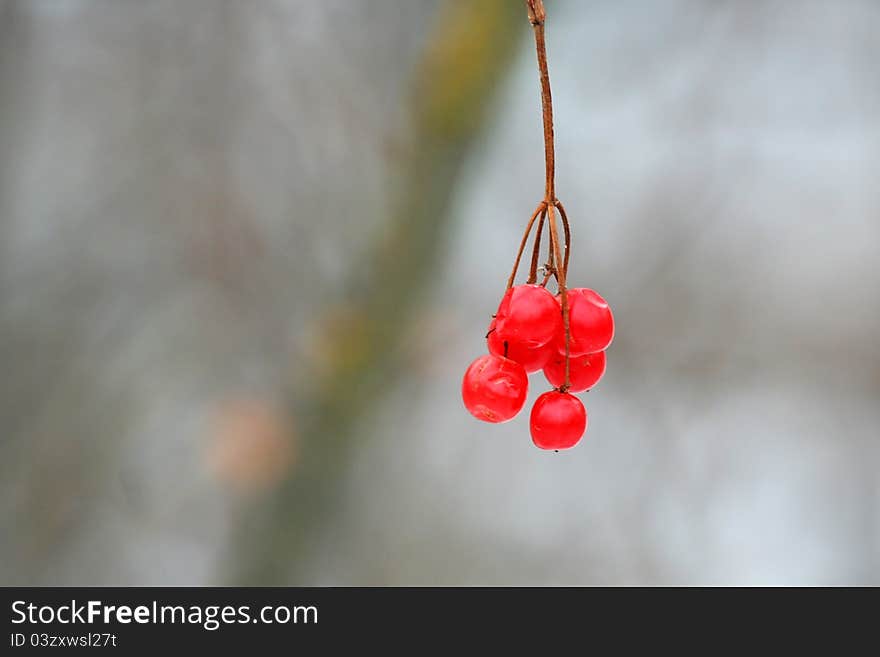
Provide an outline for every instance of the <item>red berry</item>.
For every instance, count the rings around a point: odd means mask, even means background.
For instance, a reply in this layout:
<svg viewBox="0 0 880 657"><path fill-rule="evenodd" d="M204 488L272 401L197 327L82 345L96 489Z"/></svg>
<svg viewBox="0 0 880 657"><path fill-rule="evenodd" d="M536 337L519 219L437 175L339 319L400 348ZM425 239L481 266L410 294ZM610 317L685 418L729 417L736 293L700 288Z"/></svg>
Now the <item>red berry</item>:
<svg viewBox="0 0 880 657"><path fill-rule="evenodd" d="M476 418L487 422L498 423L508 421L518 414L524 405L528 389L528 378L523 366L509 359L491 353L477 358L468 368L464 376L462 386L462 395L465 407Z"/></svg>
<svg viewBox="0 0 880 657"><path fill-rule="evenodd" d="M591 388L601 379L606 369L606 355L603 351L597 353L571 357L569 369L570 386L569 392L576 393L585 391ZM544 373L548 381L555 387L559 387L564 384L565 376L565 355L557 353L544 367Z"/></svg>
<svg viewBox="0 0 880 657"><path fill-rule="evenodd" d="M606 301L593 290L585 288L575 288L567 291L569 308L570 344L570 355L581 355L603 351L611 344L614 334L614 323L612 313ZM559 353L564 353L564 329L557 338L556 344Z"/></svg>
<svg viewBox="0 0 880 657"><path fill-rule="evenodd" d="M543 394L537 399L531 411L530 424L531 435L535 445L542 449L565 449L575 446L584 434L587 426L587 413L581 401L573 395L559 392L554 390Z"/></svg>
<svg viewBox="0 0 880 657"><path fill-rule="evenodd" d="M506 292L500 304L495 317L495 337L502 345L506 340L509 349L515 348L535 349L547 345L557 337L562 328L562 318L559 304L548 290L538 285L520 285L511 288Z"/></svg>
<svg viewBox="0 0 880 657"><path fill-rule="evenodd" d="M531 373L541 370L556 353L555 343L550 343L539 347L531 348L518 341L504 343L498 332L496 326L496 320L493 320L489 327L487 338L489 352L493 354L506 357L523 365L527 373Z"/></svg>

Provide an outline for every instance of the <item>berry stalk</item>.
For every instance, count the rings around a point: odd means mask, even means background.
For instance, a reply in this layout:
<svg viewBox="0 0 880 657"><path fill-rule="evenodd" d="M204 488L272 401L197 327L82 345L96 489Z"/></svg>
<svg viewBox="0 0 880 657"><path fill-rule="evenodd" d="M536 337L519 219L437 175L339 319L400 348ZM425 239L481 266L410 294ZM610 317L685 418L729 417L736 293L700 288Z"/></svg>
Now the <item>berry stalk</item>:
<svg viewBox="0 0 880 657"><path fill-rule="evenodd" d="M552 205L548 207L548 220L550 228L550 237L554 263L561 301L565 339L565 375L564 384L559 388L560 392L567 392L570 387L570 325L568 295L566 284L566 274L565 267L558 264L561 262L558 232L554 210L556 206Z"/></svg>
<svg viewBox="0 0 880 657"><path fill-rule="evenodd" d="M508 279L507 286L508 291L513 285L518 271L522 256L533 226L539 215L541 215L541 225L543 225L543 219L547 209L547 205L546 201L542 201L532 215L528 223L521 241L512 271Z"/></svg>
<svg viewBox="0 0 880 657"><path fill-rule="evenodd" d="M537 225L529 271L529 276L527 280L527 284L535 284L537 279L538 261L539 263L541 241L545 223L547 216L546 208L541 214Z"/></svg>
<svg viewBox="0 0 880 657"><path fill-rule="evenodd" d="M538 64L540 75L545 153L545 202L550 205L555 203L555 162L554 133L552 115L552 99L546 53L544 26L546 15L542 0L526 0L529 18L532 25L535 37Z"/></svg>
<svg viewBox="0 0 880 657"><path fill-rule="evenodd" d="M546 16L543 0L526 0L528 15L534 32L540 81L545 157L545 196L543 202L546 206L551 248L551 269L557 280L561 301L565 338L565 382L559 389L564 393L570 386L570 328L568 298L566 286L566 277L570 248L570 230L567 218L555 194L555 155L552 98L547 60L544 28ZM565 255L561 257L558 230L555 214L557 207L563 220L565 239ZM541 238L539 233L536 242Z"/></svg>

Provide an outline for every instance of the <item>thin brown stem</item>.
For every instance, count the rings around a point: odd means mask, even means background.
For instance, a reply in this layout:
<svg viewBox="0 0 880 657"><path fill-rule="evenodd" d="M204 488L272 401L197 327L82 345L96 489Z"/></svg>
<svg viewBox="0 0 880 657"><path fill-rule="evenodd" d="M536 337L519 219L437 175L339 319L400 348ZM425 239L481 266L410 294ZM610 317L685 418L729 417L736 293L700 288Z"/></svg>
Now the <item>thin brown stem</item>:
<svg viewBox="0 0 880 657"><path fill-rule="evenodd" d="M515 261L513 268L507 283L507 289L512 288L520 264L521 258L523 253L533 226L536 220L541 213L547 209L547 202L542 201L534 212L529 221L525 230Z"/></svg>
<svg viewBox="0 0 880 657"><path fill-rule="evenodd" d="M550 272L556 276L560 293L565 337L565 380L563 385L559 388L561 392L567 392L570 386L570 328L568 299L566 280L570 248L570 229L568 220L555 195L555 156L552 99L546 53L545 26L546 15L543 0L526 0L529 19L534 31L540 81L545 159L545 194L543 202L546 206L549 226L551 255L551 270L545 278L545 285L549 278ZM561 254L557 224L555 214L557 207L561 215L565 236L565 255Z"/></svg>
<svg viewBox="0 0 880 657"><path fill-rule="evenodd" d="M545 268L545 274L540 287L546 287L551 278L555 276L556 272L556 265L554 259L552 238L549 242L547 258ZM548 231L549 233L549 226Z"/></svg>
<svg viewBox="0 0 880 657"><path fill-rule="evenodd" d="M529 273L528 284L534 284L537 279L538 262L540 257L540 249L543 231L547 214L545 209L540 216L537 227L534 242Z"/></svg>
<svg viewBox="0 0 880 657"><path fill-rule="evenodd" d="M567 215L561 202L557 199L554 204L559 210L562 221L565 240L565 251L564 255L563 268L567 277L570 253L571 236L570 231L570 227Z"/></svg>
<svg viewBox="0 0 880 657"><path fill-rule="evenodd" d="M544 24L546 16L542 0L526 0L529 18L534 30L538 65L540 76L542 111L545 157L545 201L549 204L555 203L555 156L552 99L547 61Z"/></svg>
<svg viewBox="0 0 880 657"><path fill-rule="evenodd" d="M554 268L558 284L561 301L565 339L565 377L564 384L559 388L560 392L567 392L570 386L570 330L568 296L566 284L565 267L560 267L558 263L563 261L560 252L558 229L554 210L556 206L549 206L548 211L551 244L553 251L553 258L556 264Z"/></svg>

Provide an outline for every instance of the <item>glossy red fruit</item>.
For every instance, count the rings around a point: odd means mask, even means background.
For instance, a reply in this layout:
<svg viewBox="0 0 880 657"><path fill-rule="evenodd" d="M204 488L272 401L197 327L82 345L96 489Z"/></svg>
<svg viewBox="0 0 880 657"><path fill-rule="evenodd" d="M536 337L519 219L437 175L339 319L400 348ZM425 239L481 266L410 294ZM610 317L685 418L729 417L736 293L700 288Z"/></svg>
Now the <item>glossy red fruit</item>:
<svg viewBox="0 0 880 657"><path fill-rule="evenodd" d="M568 289L569 318L570 334L570 355L581 355L603 351L611 344L614 334L614 322L612 312L606 301L593 290L585 288ZM557 349L559 353L564 353L564 332L561 331L556 340Z"/></svg>
<svg viewBox="0 0 880 657"><path fill-rule="evenodd" d="M505 294L498 308L495 318L495 338L501 342L507 341L510 348L538 349L556 339L562 328L562 319L560 307L554 296L545 288L538 285L527 285L512 286Z"/></svg>
<svg viewBox="0 0 880 657"><path fill-rule="evenodd" d="M528 390L528 378L523 366L509 359L491 353L477 358L468 368L462 381L462 397L466 408L476 418L487 422L498 423L508 421L518 414L524 405Z"/></svg>
<svg viewBox="0 0 880 657"><path fill-rule="evenodd" d="M601 379L606 369L606 355L604 351L593 354L588 354L580 356L574 356L570 358L569 376L570 384L569 392L576 393L585 391L591 388ZM547 379L553 386L558 387L562 386L565 380L565 355L556 353L543 369Z"/></svg>
<svg viewBox="0 0 880 657"><path fill-rule="evenodd" d="M587 423L587 413L581 401L576 397L568 393L562 393L554 390L543 394L537 399L531 411L530 424L531 435L535 445L542 449L564 449L572 447L577 444L586 431Z"/></svg>
<svg viewBox="0 0 880 657"><path fill-rule="evenodd" d="M528 374L542 369L556 353L555 343L551 343L538 347L530 347L525 343L520 341L506 342L500 337L496 327L496 320L493 320L489 327L487 338L489 352L493 354L506 357L523 365Z"/></svg>

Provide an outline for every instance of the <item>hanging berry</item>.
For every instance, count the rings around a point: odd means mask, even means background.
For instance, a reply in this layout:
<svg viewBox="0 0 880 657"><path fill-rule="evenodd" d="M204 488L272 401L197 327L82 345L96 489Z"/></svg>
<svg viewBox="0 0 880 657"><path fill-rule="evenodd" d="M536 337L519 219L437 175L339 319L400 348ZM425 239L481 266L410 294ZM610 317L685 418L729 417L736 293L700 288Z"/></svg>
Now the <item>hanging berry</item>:
<svg viewBox="0 0 880 657"><path fill-rule="evenodd" d="M540 80L545 158L545 194L527 223L504 294L486 335L489 354L475 359L465 374L462 386L464 405L476 418L493 423L505 422L517 415L524 405L528 387L527 375L541 370L554 389L539 396L531 410L530 429L533 443L540 448L556 450L570 448L577 444L587 429L587 413L580 399L571 394L591 389L605 373L606 351L614 336L614 319L607 302L595 291L585 288L568 289L566 284L570 253L571 233L567 213L555 193L555 160L552 106L544 31L545 11L542 0L526 0L529 19L534 31ZM535 226L528 279L524 285L514 285L524 251ZM542 237L546 227L549 245L546 262L540 267ZM546 287L553 278L557 284L557 294L553 295ZM560 245L557 213L562 226L564 245ZM544 275L538 284L539 268Z"/></svg>
<svg viewBox="0 0 880 657"><path fill-rule="evenodd" d="M508 358L492 354L488 354L478 358L470 365L465 374L462 385L462 395L465 406L474 417L487 422L496 423L506 422L516 416L525 404L528 388L528 380L526 372L522 365Z"/></svg>
<svg viewBox="0 0 880 657"><path fill-rule="evenodd" d="M587 415L586 410L579 398L567 392L552 390L539 396L532 409L530 419L530 429L533 441L536 446L543 449L564 449L572 447L582 438L587 426Z"/></svg>

